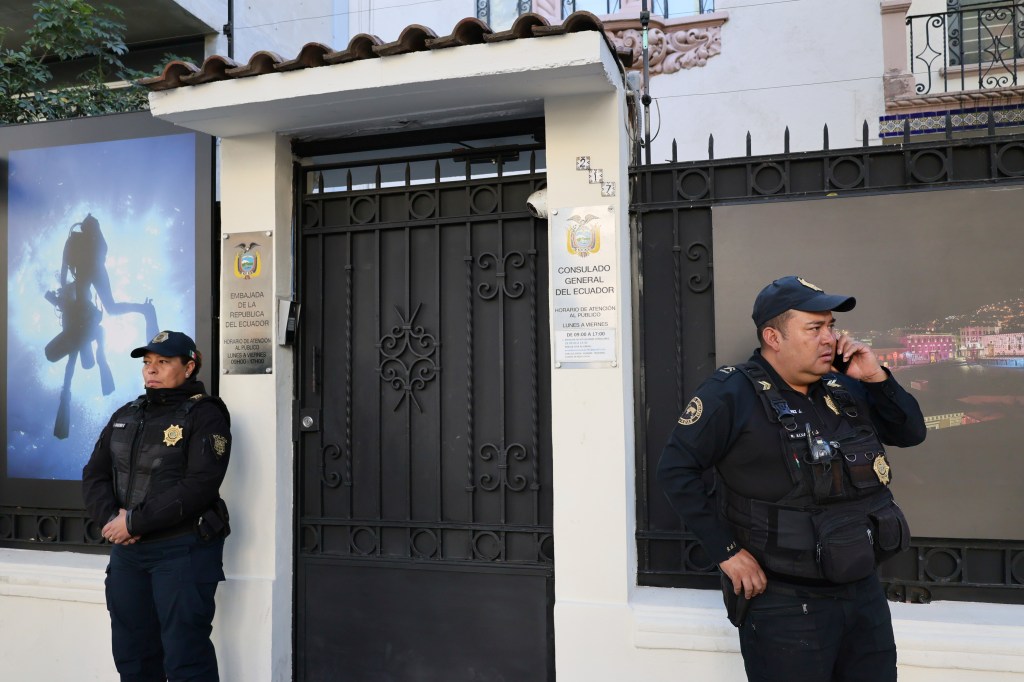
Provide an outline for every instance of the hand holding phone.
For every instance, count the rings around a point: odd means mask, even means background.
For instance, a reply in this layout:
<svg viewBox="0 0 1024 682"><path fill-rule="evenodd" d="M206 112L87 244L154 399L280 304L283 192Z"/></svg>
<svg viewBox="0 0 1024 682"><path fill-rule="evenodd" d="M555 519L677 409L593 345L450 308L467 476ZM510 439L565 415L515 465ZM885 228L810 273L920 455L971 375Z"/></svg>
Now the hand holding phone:
<svg viewBox="0 0 1024 682"><path fill-rule="evenodd" d="M849 368L850 364L850 360L844 360L843 355L837 352L834 357L832 365L837 371L841 373L846 374Z"/></svg>

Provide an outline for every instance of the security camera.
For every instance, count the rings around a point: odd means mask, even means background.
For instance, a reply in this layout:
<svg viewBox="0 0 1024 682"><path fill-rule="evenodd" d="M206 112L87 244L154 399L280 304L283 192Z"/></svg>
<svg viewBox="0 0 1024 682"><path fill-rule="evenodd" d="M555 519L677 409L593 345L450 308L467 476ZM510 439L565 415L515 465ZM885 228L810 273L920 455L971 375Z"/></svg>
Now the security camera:
<svg viewBox="0 0 1024 682"><path fill-rule="evenodd" d="M543 188L532 193L527 199L527 207L532 216L539 219L546 219L548 216L547 193L547 189Z"/></svg>

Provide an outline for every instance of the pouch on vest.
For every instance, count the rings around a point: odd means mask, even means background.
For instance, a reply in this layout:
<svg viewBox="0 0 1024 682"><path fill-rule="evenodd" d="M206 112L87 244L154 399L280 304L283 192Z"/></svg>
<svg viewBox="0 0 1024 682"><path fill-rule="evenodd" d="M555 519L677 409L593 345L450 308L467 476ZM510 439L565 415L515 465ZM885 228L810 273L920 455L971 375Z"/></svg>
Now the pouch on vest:
<svg viewBox="0 0 1024 682"><path fill-rule="evenodd" d="M869 513L869 517L875 528L876 543L875 552L877 561L882 562L904 551L909 548L911 536L908 522L899 506L894 501L890 501L888 505Z"/></svg>
<svg viewBox="0 0 1024 682"><path fill-rule="evenodd" d="M817 534L817 559L821 572L826 579L835 583L849 583L865 578L875 571L875 551L874 534L869 520L862 509L854 508L832 508L815 515L812 519Z"/></svg>
<svg viewBox="0 0 1024 682"><path fill-rule="evenodd" d="M880 455L884 455L885 451L877 436L871 429L863 426L837 435L836 441L851 483L860 497L873 491L882 485L874 469L874 459Z"/></svg>

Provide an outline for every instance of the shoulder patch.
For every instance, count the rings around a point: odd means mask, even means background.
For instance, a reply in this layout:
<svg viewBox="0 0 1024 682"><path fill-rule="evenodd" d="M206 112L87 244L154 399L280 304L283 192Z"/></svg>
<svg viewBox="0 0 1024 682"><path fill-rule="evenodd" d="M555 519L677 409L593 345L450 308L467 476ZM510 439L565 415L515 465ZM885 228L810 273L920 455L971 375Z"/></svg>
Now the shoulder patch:
<svg viewBox="0 0 1024 682"><path fill-rule="evenodd" d="M741 374L738 367L730 365L726 365L718 368L707 378L719 381L725 381L735 375Z"/></svg>
<svg viewBox="0 0 1024 682"><path fill-rule="evenodd" d="M678 423L685 426L691 425L697 422L700 418L703 412L703 403L699 397L694 397L688 404L681 417L679 418Z"/></svg>

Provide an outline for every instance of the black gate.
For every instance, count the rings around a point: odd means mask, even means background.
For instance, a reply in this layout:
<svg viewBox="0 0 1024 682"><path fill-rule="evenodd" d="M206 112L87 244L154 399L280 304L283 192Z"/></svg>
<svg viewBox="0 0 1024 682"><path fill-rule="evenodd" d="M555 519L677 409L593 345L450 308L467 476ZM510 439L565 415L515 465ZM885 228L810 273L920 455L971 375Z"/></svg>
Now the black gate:
<svg viewBox="0 0 1024 682"><path fill-rule="evenodd" d="M375 151L373 161L356 151L325 158L323 146L306 145L322 157L298 168L298 281L302 306L297 375L298 409L296 659L298 681L553 681L553 563L547 288L546 225L526 213L526 198L543 184L543 151L537 135L495 139L452 137L433 146Z"/></svg>
<svg viewBox="0 0 1024 682"><path fill-rule="evenodd" d="M638 582L643 585L718 588L718 570L692 533L683 528L655 480L656 467L667 433L697 386L716 369L713 247L714 207L730 204L791 201L1001 185L1019 185L1024 179L1024 135L996 135L995 117L988 117L988 131L977 131L977 137L954 139L950 117L946 116L946 134L923 142L912 141L909 121L904 129L903 144L829 150L827 127L821 151L789 153L787 132L784 154L752 157L748 135L746 157L715 160L711 139L708 160L640 167L632 169L633 239L638 275L635 279L638 329L636 397L637 431L637 524ZM882 565L880 574L893 600L919 602L940 599L1024 603L1024 541L914 537L910 550Z"/></svg>

